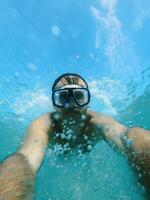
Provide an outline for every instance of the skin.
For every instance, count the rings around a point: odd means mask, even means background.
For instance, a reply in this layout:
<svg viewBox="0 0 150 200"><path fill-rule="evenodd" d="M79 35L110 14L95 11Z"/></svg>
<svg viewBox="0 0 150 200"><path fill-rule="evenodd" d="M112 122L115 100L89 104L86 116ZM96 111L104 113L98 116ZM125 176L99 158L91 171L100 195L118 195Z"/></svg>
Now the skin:
<svg viewBox="0 0 150 200"><path fill-rule="evenodd" d="M7 158L0 167L0 200L31 200L33 197L33 192L35 175L30 165L27 161L25 156L19 153L15 153Z"/></svg>
<svg viewBox="0 0 150 200"><path fill-rule="evenodd" d="M17 158L16 160L11 161L12 156L5 160L2 166L8 167L9 166L6 162L10 161L10 165L14 165L17 159L22 159L18 165L23 171L23 167L26 166L25 172L30 174L30 176L26 181L29 179L32 184L27 188L23 186L23 192L19 189L15 191L21 194L25 191L28 197L20 198L12 198L12 197L15 193L11 191L11 179L8 186L11 196L11 198L5 198L1 198L1 194L8 188L6 182L6 186L1 189L0 185L0 200L15 200L13 199L22 200L32 199L31 195L33 190L34 182L34 178L38 170L42 163L46 149L48 144L53 148L56 144L60 144L64 147L67 143L67 149L63 152L66 153L71 150L78 149L83 153L91 151L94 146L97 142L101 140L105 140L110 146L126 156L130 163L135 166L134 168L136 173L141 174L140 179L141 183L146 187L149 192L150 188L150 131L135 127L130 129L124 126L112 118L101 113L97 113L89 110L87 107L77 108L59 109L55 107L55 111L46 114L36 119L31 123L29 127L25 138L22 144L15 155ZM21 174L19 178L18 184L22 185L21 180L25 179L26 175ZM2 179L3 181L6 173L0 172L0 183ZM69 138L65 135L68 129L72 131ZM11 171L7 171L7 177L8 176L14 176ZM59 133L65 132L63 136ZM90 141L90 146L89 144L87 141ZM15 174L17 177L17 172Z"/></svg>

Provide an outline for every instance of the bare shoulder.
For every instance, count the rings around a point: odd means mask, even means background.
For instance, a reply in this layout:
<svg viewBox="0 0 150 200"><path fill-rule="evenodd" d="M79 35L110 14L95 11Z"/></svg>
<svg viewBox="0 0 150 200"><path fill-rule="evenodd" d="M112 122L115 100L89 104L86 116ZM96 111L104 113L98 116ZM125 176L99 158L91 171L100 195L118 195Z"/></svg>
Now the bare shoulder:
<svg viewBox="0 0 150 200"><path fill-rule="evenodd" d="M121 127L121 124L115 119L113 117L100 112L97 112L90 110L89 109L87 114L91 117L91 122L94 124L99 124L116 126L120 125Z"/></svg>
<svg viewBox="0 0 150 200"><path fill-rule="evenodd" d="M51 113L49 112L47 113L46 113L36 118L35 118L33 122L38 123L46 121L49 121L51 116Z"/></svg>
<svg viewBox="0 0 150 200"><path fill-rule="evenodd" d="M87 110L87 114L93 117L104 116L104 114L99 112L96 112L92 110Z"/></svg>
<svg viewBox="0 0 150 200"><path fill-rule="evenodd" d="M38 117L32 121L29 127L29 129L35 129L33 128L40 129L46 130L50 128L51 124L51 113L49 112L47 113L46 113Z"/></svg>
<svg viewBox="0 0 150 200"><path fill-rule="evenodd" d="M88 110L87 113L91 118L92 119L96 120L97 119L101 119L101 120L105 118L105 119L108 118L106 119L110 118L112 118L102 113L93 111L92 110Z"/></svg>

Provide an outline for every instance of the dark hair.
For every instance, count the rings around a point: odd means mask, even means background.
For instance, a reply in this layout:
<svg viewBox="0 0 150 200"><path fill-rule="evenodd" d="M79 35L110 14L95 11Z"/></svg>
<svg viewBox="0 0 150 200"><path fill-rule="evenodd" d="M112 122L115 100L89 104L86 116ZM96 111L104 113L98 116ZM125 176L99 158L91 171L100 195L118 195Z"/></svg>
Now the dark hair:
<svg viewBox="0 0 150 200"><path fill-rule="evenodd" d="M81 80L85 83L85 84L88 89L88 85L84 78L78 74L74 73L67 73L63 74L57 78L54 82L52 88L52 92L54 90L57 84L58 83L64 78L67 83L70 84L78 84L78 81Z"/></svg>

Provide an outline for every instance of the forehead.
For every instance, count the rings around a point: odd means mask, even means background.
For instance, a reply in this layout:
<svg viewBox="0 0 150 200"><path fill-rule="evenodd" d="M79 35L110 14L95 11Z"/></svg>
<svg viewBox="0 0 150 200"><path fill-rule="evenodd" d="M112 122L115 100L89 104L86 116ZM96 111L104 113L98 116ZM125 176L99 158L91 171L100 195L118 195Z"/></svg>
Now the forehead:
<svg viewBox="0 0 150 200"><path fill-rule="evenodd" d="M61 86L58 88L65 89L66 87L69 88L81 88L83 87L75 84L68 84L66 85L66 84Z"/></svg>
<svg viewBox="0 0 150 200"><path fill-rule="evenodd" d="M63 86L68 85L75 85L73 84L75 83L70 83L68 84L67 80L64 78L63 78L56 84L55 88L57 89ZM75 84L76 85L78 85L82 87L87 87L85 83L82 79L78 79L76 83Z"/></svg>

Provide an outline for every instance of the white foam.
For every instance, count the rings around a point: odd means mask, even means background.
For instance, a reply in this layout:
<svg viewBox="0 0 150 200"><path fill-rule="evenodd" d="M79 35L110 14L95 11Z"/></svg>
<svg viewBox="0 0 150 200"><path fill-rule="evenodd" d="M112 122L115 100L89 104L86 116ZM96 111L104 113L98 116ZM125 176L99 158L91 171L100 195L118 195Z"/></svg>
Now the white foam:
<svg viewBox="0 0 150 200"><path fill-rule="evenodd" d="M41 111L45 111L49 110L50 105L51 105L49 97L46 94L46 93L44 89L37 89L33 91L26 91L15 100L15 101L11 106L16 116L18 116L18 119L21 116L25 117L24 116L29 114L29 112L35 113Z"/></svg>
<svg viewBox="0 0 150 200"><path fill-rule="evenodd" d="M123 84L120 80L111 79L107 78L103 78L99 80L94 80L89 83L91 93L94 98L104 103L104 110L106 113L115 115L117 114L117 110L121 109L121 104L123 107L127 106L130 101L126 102L126 99L129 98L128 93L127 86ZM118 103L119 107L116 106Z"/></svg>

